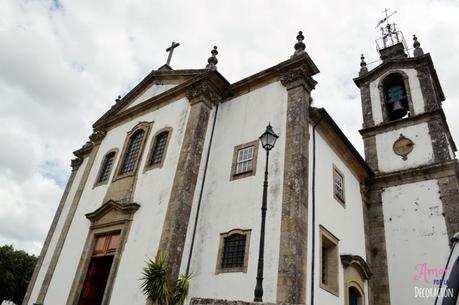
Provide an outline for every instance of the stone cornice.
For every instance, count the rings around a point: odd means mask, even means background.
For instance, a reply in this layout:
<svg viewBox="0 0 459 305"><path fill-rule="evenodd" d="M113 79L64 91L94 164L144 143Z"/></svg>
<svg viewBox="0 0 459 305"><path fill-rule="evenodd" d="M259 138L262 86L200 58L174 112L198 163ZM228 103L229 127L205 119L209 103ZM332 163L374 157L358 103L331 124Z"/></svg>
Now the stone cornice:
<svg viewBox="0 0 459 305"><path fill-rule="evenodd" d="M392 186L431 179L436 179L449 176L457 176L459 180L459 164L457 159L454 160L442 162L414 168L388 173L379 173L370 179L369 178L368 184L371 190L386 188Z"/></svg>
<svg viewBox="0 0 459 305"><path fill-rule="evenodd" d="M78 157L71 160L71 165L72 171L77 171L81 165L83 161L83 158Z"/></svg>
<svg viewBox="0 0 459 305"><path fill-rule="evenodd" d="M95 145L97 145L101 143L106 134L106 131L102 130L94 130L92 134L89 136L89 140L79 149L73 152L74 155L79 158L83 158L89 154Z"/></svg>
<svg viewBox="0 0 459 305"><path fill-rule="evenodd" d="M102 130L94 130L92 134L89 137L90 141L95 144L100 144L102 140L103 140L106 135L106 132Z"/></svg>
<svg viewBox="0 0 459 305"><path fill-rule="evenodd" d="M311 107L310 112L310 119L312 124L319 123L317 126L317 130L322 133L324 138L338 153L359 179L363 183L367 178L372 176L373 172L367 163L362 157L328 113L324 108L315 108Z"/></svg>
<svg viewBox="0 0 459 305"><path fill-rule="evenodd" d="M154 107L160 107L170 102L186 96L186 95L190 88L197 87L203 82L207 82L208 86L213 88L216 93L222 95L229 85L226 79L217 71L202 70L205 71L184 82L139 104L126 109L116 108L120 111L113 111L108 115L98 120L93 126L96 129L104 129L108 130L112 126L133 118L148 111Z"/></svg>
<svg viewBox="0 0 459 305"><path fill-rule="evenodd" d="M108 117L112 115L126 106L133 100L138 96L151 84L155 82L169 80L182 80L185 82L190 79L194 77L203 73L208 72L204 69L189 69L187 70L154 70L151 72L139 83L130 91L107 111L103 116L96 121L94 125L98 125Z"/></svg>
<svg viewBox="0 0 459 305"><path fill-rule="evenodd" d="M283 74L284 76L284 81L292 78L288 76L288 72L300 67L307 76L310 77L320 72L319 70L307 53L306 52L302 54L294 56L289 59L269 68L252 75L234 83L229 88L227 97L232 98L249 91L263 83L271 81L276 81L280 79Z"/></svg>

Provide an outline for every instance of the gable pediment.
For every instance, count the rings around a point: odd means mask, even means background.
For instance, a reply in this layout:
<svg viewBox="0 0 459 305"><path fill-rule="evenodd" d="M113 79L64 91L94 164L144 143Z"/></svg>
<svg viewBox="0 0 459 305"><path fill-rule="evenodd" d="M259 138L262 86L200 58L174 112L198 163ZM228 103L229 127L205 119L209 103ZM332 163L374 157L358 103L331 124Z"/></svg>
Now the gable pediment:
<svg viewBox="0 0 459 305"><path fill-rule="evenodd" d="M132 215L137 211L140 206L139 204L135 203L122 204L117 202L113 200L109 200L100 207L94 211L85 215L91 222L93 226L98 225L104 225L122 222L124 222L132 219Z"/></svg>
<svg viewBox="0 0 459 305"><path fill-rule="evenodd" d="M102 124L109 119L122 113L136 106L149 101L160 95L165 95L168 91L177 87L183 84L197 76L207 72L207 70L201 69L175 70L159 69L161 70L154 70L148 75L137 85L123 97L116 100L116 103L100 118L94 123L94 127Z"/></svg>

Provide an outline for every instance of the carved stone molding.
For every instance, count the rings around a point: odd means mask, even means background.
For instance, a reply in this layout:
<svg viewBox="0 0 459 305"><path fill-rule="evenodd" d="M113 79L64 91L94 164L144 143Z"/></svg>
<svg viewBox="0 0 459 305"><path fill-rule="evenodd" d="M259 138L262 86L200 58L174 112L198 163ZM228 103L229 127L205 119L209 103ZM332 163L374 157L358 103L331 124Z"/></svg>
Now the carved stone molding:
<svg viewBox="0 0 459 305"><path fill-rule="evenodd" d="M90 140L95 144L99 144L104 138L106 134L106 132L102 130L94 130L92 134L89 137Z"/></svg>
<svg viewBox="0 0 459 305"><path fill-rule="evenodd" d="M285 86L288 90L294 88L298 86L304 86L307 91L312 91L317 83L310 75L312 75L306 65L303 65L296 68L291 69L286 71L281 74L280 80L283 86Z"/></svg>
<svg viewBox="0 0 459 305"><path fill-rule="evenodd" d="M358 270L361 275L363 279L368 280L372 275L372 273L368 264L367 263L361 256L357 255L341 255L341 261L344 267L346 268L350 266L352 266Z"/></svg>
<svg viewBox="0 0 459 305"><path fill-rule="evenodd" d="M221 101L221 95L216 92L209 83L204 81L192 87L186 92L186 96L192 105L193 104L202 101L210 107L217 104Z"/></svg>
<svg viewBox="0 0 459 305"><path fill-rule="evenodd" d="M411 139L407 138L402 134L400 134L400 137L395 141L393 145L393 149L394 153L402 157L403 160L407 160L407 155L411 153L414 147L414 143Z"/></svg>
<svg viewBox="0 0 459 305"><path fill-rule="evenodd" d="M74 171L78 170L83 161L83 159L79 157L76 158L71 160L71 163L72 171Z"/></svg>
<svg viewBox="0 0 459 305"><path fill-rule="evenodd" d="M121 204L113 200L109 200L100 207L94 211L85 215L87 219L91 221L92 225L102 225L111 223L116 222L121 222L129 220L134 213L139 209L140 205L136 203Z"/></svg>

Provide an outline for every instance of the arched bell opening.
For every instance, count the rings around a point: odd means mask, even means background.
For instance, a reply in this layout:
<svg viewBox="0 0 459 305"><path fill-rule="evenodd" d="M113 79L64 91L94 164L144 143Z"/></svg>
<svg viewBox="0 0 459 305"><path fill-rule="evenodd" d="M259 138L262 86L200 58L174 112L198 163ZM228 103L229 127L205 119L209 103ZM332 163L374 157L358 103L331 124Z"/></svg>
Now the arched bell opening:
<svg viewBox="0 0 459 305"><path fill-rule="evenodd" d="M402 75L398 73L392 73L384 79L382 88L383 90L385 102L384 104L386 109L389 120L397 120L406 117L410 115L410 110L408 98L408 94L404 79Z"/></svg>

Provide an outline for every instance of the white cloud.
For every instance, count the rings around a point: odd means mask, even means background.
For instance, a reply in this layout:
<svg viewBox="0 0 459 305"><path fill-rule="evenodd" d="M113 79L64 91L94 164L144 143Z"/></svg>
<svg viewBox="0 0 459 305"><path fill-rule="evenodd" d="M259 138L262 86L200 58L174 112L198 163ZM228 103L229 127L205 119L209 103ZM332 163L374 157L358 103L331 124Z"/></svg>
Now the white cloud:
<svg viewBox="0 0 459 305"><path fill-rule="evenodd" d="M62 191L58 186L68 175L71 152L82 145L91 131L91 124L111 106L117 94L124 94L150 71L162 65L167 56L164 50L175 40L182 44L175 52L172 64L173 68L204 68L213 45L219 46L218 69L231 83L287 59L292 54L297 30L305 31L307 51L322 72L315 77L319 82L313 95L316 106L326 108L358 149L362 152L362 143L358 130L361 126L360 93L351 80L358 74L360 53L365 53L368 62L379 59L373 45L378 34L374 27L385 9L380 1L372 0L348 2L336 0L324 1L290 1L236 0L223 2L209 1L114 1L0 0L0 50L0 136L2 140L0 152L0 243L12 243L17 247L38 253ZM404 32L410 46L412 33L417 34L425 52L431 53L447 99L444 106L454 136L459 134L459 123L455 118L458 110L459 88L454 82L458 77L459 56L456 51L459 46L458 21L459 7L457 1L403 1L387 0L384 5L399 10L394 20Z"/></svg>

